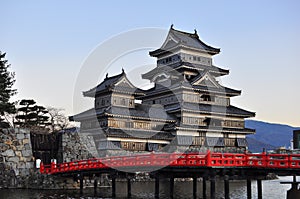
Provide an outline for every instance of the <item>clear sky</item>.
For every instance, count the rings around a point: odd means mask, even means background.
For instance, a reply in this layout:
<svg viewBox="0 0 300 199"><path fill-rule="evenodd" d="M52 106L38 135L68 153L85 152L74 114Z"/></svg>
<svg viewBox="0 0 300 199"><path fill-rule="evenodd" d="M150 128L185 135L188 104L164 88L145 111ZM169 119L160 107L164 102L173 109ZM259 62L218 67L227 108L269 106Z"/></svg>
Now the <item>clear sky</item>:
<svg viewBox="0 0 300 199"><path fill-rule="evenodd" d="M32 1L0 0L1 12L0 51L7 53L7 58L12 66L11 70L15 71L17 80L15 87L19 90L16 99L33 98L41 105L58 107L66 109L66 113L70 115L75 113L73 106L74 89L79 72L85 60L93 50L103 42L115 35L137 28L154 27L168 29L172 23L176 29L193 32L196 27L201 39L212 46L221 48L221 53L214 58L215 65L231 70L230 74L222 79L222 83L226 86L242 90L242 95L232 100L233 104L257 113L256 119L271 122L300 126L300 94L299 90L300 62L299 48L300 44L300 1L294 0L279 1L274 0L270 1L182 1L83 1L74 0L64 1ZM137 53L132 59L146 60L147 64L155 64L155 59L149 57L147 51L143 53ZM120 64L119 68L124 67L125 71L133 70L132 66L126 62L127 66ZM88 101L88 106L93 107L92 101ZM83 90L91 89L88 87Z"/></svg>

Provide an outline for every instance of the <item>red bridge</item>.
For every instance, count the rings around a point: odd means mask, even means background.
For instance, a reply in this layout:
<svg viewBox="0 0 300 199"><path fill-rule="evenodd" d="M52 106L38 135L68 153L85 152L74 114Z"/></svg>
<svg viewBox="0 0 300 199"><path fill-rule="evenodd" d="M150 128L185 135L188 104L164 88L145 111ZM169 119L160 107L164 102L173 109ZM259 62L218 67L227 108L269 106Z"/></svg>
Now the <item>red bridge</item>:
<svg viewBox="0 0 300 199"><path fill-rule="evenodd" d="M53 163L49 165L45 165L41 164L40 172L44 174L51 174L64 173L74 171L79 171L93 169L102 169L113 168L118 169L131 167L135 167L138 172L140 166L141 168L148 167L165 167L163 166L176 167L218 167L227 168L234 167L257 168L288 169L300 169L300 154L265 154L267 153L258 154L214 153L209 152L205 154L193 153L186 154L166 153L137 154L133 156L118 156L99 158L69 162L58 164Z"/></svg>
<svg viewBox="0 0 300 199"><path fill-rule="evenodd" d="M118 156L98 158L69 162L58 164L53 163L49 165L45 165L41 164L40 171L43 174L48 174L66 176L71 176L80 180L80 191L82 194L83 188L83 180L85 176L94 177L94 190L97 191L97 177L104 173L109 174L112 180L112 197L116 197L116 178L127 178L127 189L128 197L131 197L131 180L136 172L148 172L151 177L155 178L155 198L159 198L159 178L170 178L170 198L173 198L174 182L174 178L193 178L193 196L197 199L197 178L202 178L203 192L202 198L207 198L206 191L206 181L210 180L210 198L215 199L216 176L224 179L225 199L229 199L229 180L238 179L243 179L247 180L247 198L251 199L251 180L257 180L257 186L258 198L262 199L262 181L270 172L282 176L294 176L294 180L292 188L288 195L295 195L289 198L300 198L300 191L295 177L300 174L300 154L251 154L247 153L243 154L227 153L212 153L209 151L206 153L190 153L186 154L170 153L161 153L137 154L130 156Z"/></svg>

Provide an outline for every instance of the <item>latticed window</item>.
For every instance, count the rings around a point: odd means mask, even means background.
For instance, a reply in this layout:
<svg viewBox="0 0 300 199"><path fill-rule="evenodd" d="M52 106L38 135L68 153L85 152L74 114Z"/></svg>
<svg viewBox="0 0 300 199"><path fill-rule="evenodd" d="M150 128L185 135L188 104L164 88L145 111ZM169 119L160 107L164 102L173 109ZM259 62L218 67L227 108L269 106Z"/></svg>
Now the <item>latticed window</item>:
<svg viewBox="0 0 300 199"><path fill-rule="evenodd" d="M224 126L231 127L236 127L243 128L244 126L244 122L242 121L235 121L231 120L227 120L225 121L224 122Z"/></svg>
<svg viewBox="0 0 300 199"><path fill-rule="evenodd" d="M136 142L121 142L121 145L122 149L127 150L138 151L142 151L146 150L146 143Z"/></svg>
<svg viewBox="0 0 300 199"><path fill-rule="evenodd" d="M205 137L199 136L195 137L193 137L193 141L192 145L199 146L204 146L205 144Z"/></svg>
<svg viewBox="0 0 300 199"><path fill-rule="evenodd" d="M225 146L227 146L234 147L236 142L236 139L234 138L224 138L224 142Z"/></svg>

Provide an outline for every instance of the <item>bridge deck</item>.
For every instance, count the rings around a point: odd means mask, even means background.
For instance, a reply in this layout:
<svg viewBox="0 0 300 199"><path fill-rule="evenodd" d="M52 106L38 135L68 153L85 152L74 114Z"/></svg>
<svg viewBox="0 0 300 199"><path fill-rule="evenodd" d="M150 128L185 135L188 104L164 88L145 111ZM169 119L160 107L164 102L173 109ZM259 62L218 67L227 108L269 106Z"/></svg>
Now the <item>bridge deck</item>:
<svg viewBox="0 0 300 199"><path fill-rule="evenodd" d="M246 154L224 153L212 153L209 151L206 153L191 153L187 154L169 153L159 153L139 154L132 156L117 156L74 161L57 164L53 163L49 165L45 165L41 164L40 168L40 172L44 174L55 174L89 170L106 170L111 168L115 169L128 168L132 167L138 169L143 170L143 168L160 168L164 167L185 168L248 168L256 169L254 168L263 168L273 170L279 169L294 170L300 171L300 154L268 154L264 153L260 154L252 154L244 153Z"/></svg>

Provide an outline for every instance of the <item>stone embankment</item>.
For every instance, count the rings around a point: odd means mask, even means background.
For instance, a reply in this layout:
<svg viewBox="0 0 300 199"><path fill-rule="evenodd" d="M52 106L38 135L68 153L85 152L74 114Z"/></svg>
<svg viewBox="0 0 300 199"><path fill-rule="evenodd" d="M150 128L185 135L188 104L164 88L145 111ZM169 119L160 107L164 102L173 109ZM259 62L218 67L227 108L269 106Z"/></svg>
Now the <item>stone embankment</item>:
<svg viewBox="0 0 300 199"><path fill-rule="evenodd" d="M79 182L71 178L64 178L56 176L46 175L41 175L38 168L36 168L35 159L33 156L32 147L30 137L30 131L26 129L0 129L0 188L27 188L50 189L75 189L79 188ZM93 157L97 157L97 151L93 140L88 137L80 135L78 132L64 132L62 141L63 151L63 161L68 161L84 159ZM85 180L87 187L90 183L89 179Z"/></svg>
<svg viewBox="0 0 300 199"><path fill-rule="evenodd" d="M22 129L2 129L0 133L0 187L18 187L23 188L28 184L29 178L35 171L34 166L34 159L32 153L32 149L30 139L30 132L26 130Z"/></svg>

